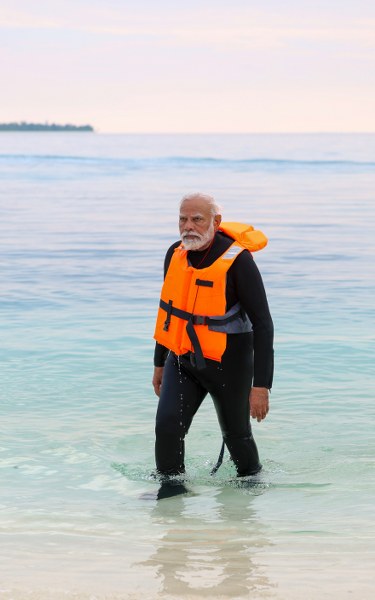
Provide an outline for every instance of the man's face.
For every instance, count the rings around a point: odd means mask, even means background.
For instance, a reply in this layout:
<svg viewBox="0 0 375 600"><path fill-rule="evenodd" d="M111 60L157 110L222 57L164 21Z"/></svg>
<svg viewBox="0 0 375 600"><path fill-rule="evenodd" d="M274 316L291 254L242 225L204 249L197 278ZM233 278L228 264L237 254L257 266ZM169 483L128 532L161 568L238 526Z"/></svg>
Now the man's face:
<svg viewBox="0 0 375 600"><path fill-rule="evenodd" d="M180 209L179 224L179 229L184 246L186 250L203 250L209 246L220 223L220 215L212 216L211 207L206 201L199 198L192 198L183 202Z"/></svg>

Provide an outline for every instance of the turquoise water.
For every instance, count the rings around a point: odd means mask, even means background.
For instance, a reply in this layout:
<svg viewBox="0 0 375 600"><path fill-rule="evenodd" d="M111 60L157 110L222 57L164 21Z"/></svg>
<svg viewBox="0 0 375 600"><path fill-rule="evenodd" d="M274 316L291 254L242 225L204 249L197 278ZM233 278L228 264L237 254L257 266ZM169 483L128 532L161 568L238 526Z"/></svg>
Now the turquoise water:
<svg viewBox="0 0 375 600"><path fill-rule="evenodd" d="M302 590L305 598L370 598L375 545L374 504L374 243L375 135L184 135L4 134L0 134L1 404L0 468L1 592L4 598L21 597L52 597L147 598L299 598ZM157 484L149 477L153 467L153 429L157 400L152 390L153 329L165 250L177 238L177 202L184 193L198 190L213 194L224 209L224 219L250 222L269 236L269 246L255 257L264 279L275 324L276 369L269 418L252 426L265 469L254 487L240 488L232 481L234 470L227 458L214 479L208 474L221 446L220 434L211 402L206 399L187 438L187 494L156 501Z"/></svg>

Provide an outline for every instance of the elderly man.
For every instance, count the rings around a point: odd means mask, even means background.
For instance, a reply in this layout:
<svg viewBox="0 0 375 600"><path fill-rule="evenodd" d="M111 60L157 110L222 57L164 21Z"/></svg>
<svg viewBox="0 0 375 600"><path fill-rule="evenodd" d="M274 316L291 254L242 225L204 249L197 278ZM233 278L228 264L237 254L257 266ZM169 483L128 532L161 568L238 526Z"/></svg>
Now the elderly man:
<svg viewBox="0 0 375 600"><path fill-rule="evenodd" d="M261 276L249 250L261 249L267 242L263 234L249 226L236 223L221 223L220 211L213 198L200 193L184 196L180 204L179 227L181 240L173 244L166 253L164 268L164 280L156 326L153 386L159 401L156 419L156 434L155 453L157 473L163 476L171 476L184 473L184 440L196 412L207 394L212 397L225 444L235 465L238 477L256 474L262 468L250 424L250 415L259 421L265 418L269 410L269 395L273 374L273 325Z"/></svg>

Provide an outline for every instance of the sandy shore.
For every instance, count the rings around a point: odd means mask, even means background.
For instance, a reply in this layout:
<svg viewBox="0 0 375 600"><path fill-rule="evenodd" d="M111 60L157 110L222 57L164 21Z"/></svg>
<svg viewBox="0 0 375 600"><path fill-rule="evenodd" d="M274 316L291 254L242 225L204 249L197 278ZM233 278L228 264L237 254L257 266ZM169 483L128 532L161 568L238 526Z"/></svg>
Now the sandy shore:
<svg viewBox="0 0 375 600"><path fill-rule="evenodd" d="M288 541L253 549L252 553L243 553L236 544L232 550L225 543L222 531L221 541L226 552L222 555L217 551L218 539L215 545L216 551L210 554L210 545L196 545L190 551L186 551L186 539L177 537L173 544L164 546L162 552L155 553L155 548L149 543L132 544L130 539L97 536L67 535L50 536L31 534L2 534L0 549L0 600L230 600L372 600L375 580L373 573L374 553L370 539L338 544L336 539L301 540L300 545L292 547Z"/></svg>
<svg viewBox="0 0 375 600"><path fill-rule="evenodd" d="M109 593L86 592L78 590L49 587L37 588L32 590L25 588L16 588L0 587L0 598L3 600L182 600L207 600L212 595L203 592L198 594L181 595L159 594L149 594L133 592ZM335 586L329 590L323 585L319 592L315 591L310 592L302 589L297 590L293 589L270 593L250 593L246 596L236 596L226 595L214 596L216 600L263 600L269 599L280 600L301 600L302 596L305 600L335 600L339 599L366 600L372 600L373 596L373 591L367 590L353 592L337 589Z"/></svg>
<svg viewBox="0 0 375 600"><path fill-rule="evenodd" d="M129 562L125 556L122 565L119 557L103 557L102 562L87 560L70 561L62 557L59 561L56 556L35 556L27 560L13 555L10 570L5 571L3 561L1 565L0 600L208 600L298 600L372 600L374 587L373 558L371 554L354 557L350 553L342 554L338 552L334 555L284 555L263 556L262 564L257 565L257 575L253 581L251 575L244 580L243 575L235 573L235 564L229 577L223 578L218 577L215 585L208 570L206 578L203 569L198 580L193 572L181 573L172 561L166 565L138 566Z"/></svg>

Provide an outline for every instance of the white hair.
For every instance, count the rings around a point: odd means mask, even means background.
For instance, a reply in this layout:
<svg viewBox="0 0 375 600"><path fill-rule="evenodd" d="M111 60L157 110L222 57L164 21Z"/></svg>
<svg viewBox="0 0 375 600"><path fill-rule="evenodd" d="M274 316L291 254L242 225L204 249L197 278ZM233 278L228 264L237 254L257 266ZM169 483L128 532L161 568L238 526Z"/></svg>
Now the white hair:
<svg viewBox="0 0 375 600"><path fill-rule="evenodd" d="M194 192L196 193L191 193L184 196L181 200L180 204L180 208L184 201L195 199L200 199L206 201L211 211L212 216L214 217L219 214L222 215L222 207L216 203L213 197L209 195L199 192Z"/></svg>

